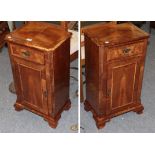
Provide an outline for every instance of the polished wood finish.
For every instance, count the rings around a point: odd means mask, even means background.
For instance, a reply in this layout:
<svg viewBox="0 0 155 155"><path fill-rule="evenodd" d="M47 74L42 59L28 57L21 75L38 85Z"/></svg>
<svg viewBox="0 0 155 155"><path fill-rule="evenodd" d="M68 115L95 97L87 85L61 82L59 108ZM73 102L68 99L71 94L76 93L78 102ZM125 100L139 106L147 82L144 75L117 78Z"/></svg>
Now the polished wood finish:
<svg viewBox="0 0 155 155"><path fill-rule="evenodd" d="M0 21L0 48L2 48L5 43L5 36L9 33L9 29L8 25L6 21Z"/></svg>
<svg viewBox="0 0 155 155"><path fill-rule="evenodd" d="M40 64L44 64L45 62L44 57L44 53L40 52L37 52L39 51L31 48L26 47L26 49L24 46L18 45L19 46L15 45L11 45L12 51L12 55L16 57L21 58L25 60Z"/></svg>
<svg viewBox="0 0 155 155"><path fill-rule="evenodd" d="M51 24L40 22L28 22L27 24L9 34L6 38L9 48L10 57L17 96L17 100L14 106L17 111L21 110L26 109L37 114L42 116L49 124L52 128L56 128L57 124L62 112L69 109L71 105L69 97L69 78L70 56L70 38L71 34L67 32L63 29L58 26Z"/></svg>
<svg viewBox="0 0 155 155"><path fill-rule="evenodd" d="M83 79L82 72L82 68L85 64L85 58L82 58L81 54L82 56L82 48L85 44L84 40L81 40L81 37L80 37L80 49L81 47L80 54L80 102L83 102L84 100L83 85ZM104 21L105 22L98 22L94 24L86 25L88 26L81 27L80 32L80 36L81 36L82 36L85 30L92 28L94 29L95 28L99 28L97 27L102 26L108 23L117 24L117 22L116 21L112 21L108 22ZM88 21L87 23L89 23Z"/></svg>
<svg viewBox="0 0 155 155"><path fill-rule="evenodd" d="M144 68L147 44L149 35L140 29L130 23L120 24L113 24L109 23L104 26L99 26L96 28L92 28L85 30L85 48L86 70L86 99L84 104L86 111L92 111L97 127L100 128L104 127L105 123L115 116L131 111L137 112L139 115L144 109L141 103L140 95L141 96L142 83Z"/></svg>
<svg viewBox="0 0 155 155"><path fill-rule="evenodd" d="M64 21L60 21L60 25L64 30L68 32L68 29L72 29L74 25L76 22L71 21L73 22ZM78 51L73 51L71 55L70 53L70 60L71 62L78 58ZM9 91L12 93L16 93L15 86L14 87L14 82L11 82L9 86ZM13 30L17 29L16 28L16 25L14 20L13 22ZM23 24L26 24L32 22L30 21L24 21Z"/></svg>

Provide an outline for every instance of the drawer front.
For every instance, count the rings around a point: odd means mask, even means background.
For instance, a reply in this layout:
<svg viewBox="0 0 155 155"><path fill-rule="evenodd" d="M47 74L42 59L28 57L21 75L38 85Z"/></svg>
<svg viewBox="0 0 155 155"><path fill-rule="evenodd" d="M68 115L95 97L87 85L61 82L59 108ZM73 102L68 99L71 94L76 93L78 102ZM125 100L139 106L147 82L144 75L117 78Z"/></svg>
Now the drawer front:
<svg viewBox="0 0 155 155"><path fill-rule="evenodd" d="M39 51L26 47L18 45L11 45L11 54L14 56L19 57L26 60L41 64L44 64L44 54Z"/></svg>
<svg viewBox="0 0 155 155"><path fill-rule="evenodd" d="M107 54L107 61L115 59L122 58L135 55L142 55L143 53L144 46L144 42L139 42L141 43L129 44L131 45L126 45L119 47L109 48Z"/></svg>

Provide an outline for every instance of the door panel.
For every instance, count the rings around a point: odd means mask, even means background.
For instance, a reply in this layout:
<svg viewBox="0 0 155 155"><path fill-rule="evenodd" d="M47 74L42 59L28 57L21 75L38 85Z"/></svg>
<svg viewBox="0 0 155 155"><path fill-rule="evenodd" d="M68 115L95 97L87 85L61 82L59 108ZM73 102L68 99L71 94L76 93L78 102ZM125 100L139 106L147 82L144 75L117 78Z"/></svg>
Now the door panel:
<svg viewBox="0 0 155 155"><path fill-rule="evenodd" d="M45 71L43 65L42 67L40 66L32 67L26 64L22 63L20 63L16 62L16 65L17 71L19 75L20 79L19 84L21 86L19 86L22 92L22 100L23 104L32 108L40 112L45 113L47 114L48 112L47 108L46 89L46 81L44 78Z"/></svg>
<svg viewBox="0 0 155 155"><path fill-rule="evenodd" d="M112 102L112 109L132 103L133 101L134 86L135 80L136 64L127 64L129 65L118 66L113 68L112 71L112 94L111 98Z"/></svg>
<svg viewBox="0 0 155 155"><path fill-rule="evenodd" d="M108 93L110 92L109 97L110 101L110 105L109 110L111 111L116 110L118 109L135 103L135 94L134 94L136 90L138 82L137 73L139 68L138 66L138 62L135 60L132 61L118 62L115 62L109 65L108 70L108 90L107 94Z"/></svg>

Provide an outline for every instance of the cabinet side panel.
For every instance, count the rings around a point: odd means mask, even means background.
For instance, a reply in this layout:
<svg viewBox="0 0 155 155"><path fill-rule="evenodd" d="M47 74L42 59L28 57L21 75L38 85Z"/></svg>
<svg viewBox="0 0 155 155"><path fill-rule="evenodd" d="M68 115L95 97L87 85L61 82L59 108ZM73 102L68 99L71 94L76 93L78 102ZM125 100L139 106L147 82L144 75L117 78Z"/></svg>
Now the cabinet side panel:
<svg viewBox="0 0 155 155"><path fill-rule="evenodd" d="M89 37L85 35L85 51L86 73L86 99L91 105L93 109L97 112L98 112L99 92L99 47L94 44Z"/></svg>
<svg viewBox="0 0 155 155"><path fill-rule="evenodd" d="M143 58L141 59L139 67L140 67L139 80L138 85L137 98L137 102L141 102L141 97L142 85L144 73L145 62L146 56L147 51L148 39L145 39L144 42L145 45L144 46L143 52L144 52Z"/></svg>
<svg viewBox="0 0 155 155"><path fill-rule="evenodd" d="M53 53L53 64L54 84L54 115L58 113L63 107L68 100L69 98L69 85L70 67L70 39L68 39L60 45Z"/></svg>

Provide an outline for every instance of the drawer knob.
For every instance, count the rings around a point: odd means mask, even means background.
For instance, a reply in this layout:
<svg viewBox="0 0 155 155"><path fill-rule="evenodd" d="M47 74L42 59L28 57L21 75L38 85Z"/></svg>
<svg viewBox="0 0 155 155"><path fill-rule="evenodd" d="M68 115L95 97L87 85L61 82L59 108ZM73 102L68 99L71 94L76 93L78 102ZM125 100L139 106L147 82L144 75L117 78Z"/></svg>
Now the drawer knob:
<svg viewBox="0 0 155 155"><path fill-rule="evenodd" d="M23 57L29 57L30 56L30 52L28 51L23 51L22 54Z"/></svg>
<svg viewBox="0 0 155 155"><path fill-rule="evenodd" d="M131 49L129 48L124 48L123 51L124 54L128 54Z"/></svg>

